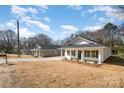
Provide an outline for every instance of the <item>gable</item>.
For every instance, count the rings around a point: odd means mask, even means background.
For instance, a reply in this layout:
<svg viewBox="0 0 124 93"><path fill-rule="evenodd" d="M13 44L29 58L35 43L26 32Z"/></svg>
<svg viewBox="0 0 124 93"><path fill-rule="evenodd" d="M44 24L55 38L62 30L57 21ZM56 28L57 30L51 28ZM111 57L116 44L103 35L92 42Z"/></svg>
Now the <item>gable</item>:
<svg viewBox="0 0 124 93"><path fill-rule="evenodd" d="M97 44L95 42L85 39L81 37L78 37L74 39L69 45L79 45L92 44Z"/></svg>
<svg viewBox="0 0 124 93"><path fill-rule="evenodd" d="M90 43L86 41L81 39L78 39L74 41L71 45L80 45L84 44L88 44Z"/></svg>

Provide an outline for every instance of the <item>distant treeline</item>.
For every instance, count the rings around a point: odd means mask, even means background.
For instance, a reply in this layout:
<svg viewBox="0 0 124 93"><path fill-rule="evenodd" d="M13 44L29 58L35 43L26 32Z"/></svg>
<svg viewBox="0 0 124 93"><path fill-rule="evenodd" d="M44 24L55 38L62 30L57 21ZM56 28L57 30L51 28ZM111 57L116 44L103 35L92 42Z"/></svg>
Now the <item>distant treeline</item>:
<svg viewBox="0 0 124 93"><path fill-rule="evenodd" d="M46 45L44 44L49 45L54 44L61 45L65 45L77 36L80 36L85 38L88 39L92 40L101 44L113 47L116 45L122 45L123 43L121 38L119 37L124 35L124 24L123 24L119 27L111 23L107 23L103 28L95 31L80 31L77 33L70 35L69 37L62 40L60 40L54 41L53 39L46 35L42 34L38 34L32 37L26 38L20 38L20 49L26 49L26 50L28 49L37 48L37 46ZM6 30L0 30L0 51L6 51L8 53L16 53L17 49L17 34L13 31L10 29Z"/></svg>

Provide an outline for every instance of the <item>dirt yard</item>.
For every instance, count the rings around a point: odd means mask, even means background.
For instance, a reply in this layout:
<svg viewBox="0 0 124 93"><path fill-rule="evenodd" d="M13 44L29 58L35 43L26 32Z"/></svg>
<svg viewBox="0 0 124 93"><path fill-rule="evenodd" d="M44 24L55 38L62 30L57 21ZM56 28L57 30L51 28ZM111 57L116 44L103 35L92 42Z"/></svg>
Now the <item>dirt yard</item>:
<svg viewBox="0 0 124 93"><path fill-rule="evenodd" d="M124 87L124 66L111 64L104 63L103 65L99 65L99 66L95 64L82 63L70 62L65 61L63 62L17 62L9 63L9 65L4 64L0 64L0 87L45 87L49 88L50 87L54 88L59 87L59 88L64 87L64 88L69 87L76 87L74 88L82 87L84 88L89 87L93 88L100 87L109 87L107 88L114 87Z"/></svg>

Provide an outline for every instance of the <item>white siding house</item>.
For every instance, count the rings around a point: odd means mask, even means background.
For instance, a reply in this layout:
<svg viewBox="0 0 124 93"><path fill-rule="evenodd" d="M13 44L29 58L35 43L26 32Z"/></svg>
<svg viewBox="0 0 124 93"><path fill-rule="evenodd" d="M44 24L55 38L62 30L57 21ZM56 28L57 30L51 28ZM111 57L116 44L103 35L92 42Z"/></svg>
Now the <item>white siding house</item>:
<svg viewBox="0 0 124 93"><path fill-rule="evenodd" d="M60 50L58 48L61 46L57 45L43 45L39 46L38 44L38 46L32 49L26 50L21 50L21 54L26 55L31 55L37 57L47 57L56 56L60 56Z"/></svg>
<svg viewBox="0 0 124 93"><path fill-rule="evenodd" d="M65 59L70 60L78 60L84 62L97 62L95 63L100 64L104 62L107 58L111 56L111 52L110 48L97 43L83 38L78 36L79 37L77 37L73 40L72 41L72 42L65 46L60 48L61 50L61 56L64 56ZM63 49L65 51L64 54L65 55L62 55L63 53L62 54Z"/></svg>

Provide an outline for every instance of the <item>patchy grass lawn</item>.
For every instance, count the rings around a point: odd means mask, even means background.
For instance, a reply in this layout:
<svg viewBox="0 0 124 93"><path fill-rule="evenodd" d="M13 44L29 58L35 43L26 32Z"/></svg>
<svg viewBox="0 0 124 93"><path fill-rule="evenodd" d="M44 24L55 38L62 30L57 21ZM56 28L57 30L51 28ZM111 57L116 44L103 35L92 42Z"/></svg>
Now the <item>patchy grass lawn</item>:
<svg viewBox="0 0 124 93"><path fill-rule="evenodd" d="M69 62L66 61L62 62L21 62L11 63L8 65L4 64L0 64L0 87L48 87L46 88L51 87L74 87L95 87L93 88L100 87L124 87L124 67L120 65L111 64L105 63L104 64L99 66L95 64L79 63L81 64L74 62Z"/></svg>
<svg viewBox="0 0 124 93"><path fill-rule="evenodd" d="M123 59L124 59L124 46L120 46L113 49L117 50L118 54L113 56Z"/></svg>

